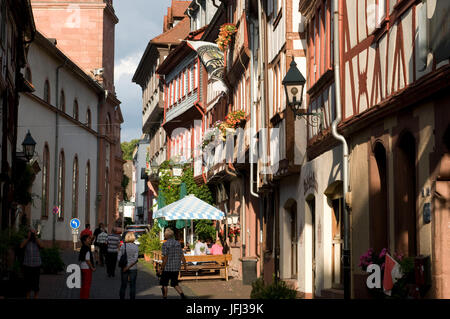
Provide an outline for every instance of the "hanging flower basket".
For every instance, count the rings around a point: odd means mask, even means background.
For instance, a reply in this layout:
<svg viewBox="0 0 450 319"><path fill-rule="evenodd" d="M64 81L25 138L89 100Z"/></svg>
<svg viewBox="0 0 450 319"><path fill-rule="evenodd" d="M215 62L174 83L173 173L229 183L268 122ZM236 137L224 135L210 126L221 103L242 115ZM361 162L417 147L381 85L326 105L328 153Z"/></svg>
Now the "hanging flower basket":
<svg viewBox="0 0 450 319"><path fill-rule="evenodd" d="M245 124L246 119L246 115L244 111L240 110L238 111L231 112L224 118L226 119L226 123L228 127L235 128L239 127L242 123L243 121Z"/></svg>
<svg viewBox="0 0 450 319"><path fill-rule="evenodd" d="M227 24L223 24L220 28L219 35L216 41L217 45L218 45L220 50L224 52L226 51L232 40L232 36L236 33L237 29L235 24L230 23L225 23Z"/></svg>

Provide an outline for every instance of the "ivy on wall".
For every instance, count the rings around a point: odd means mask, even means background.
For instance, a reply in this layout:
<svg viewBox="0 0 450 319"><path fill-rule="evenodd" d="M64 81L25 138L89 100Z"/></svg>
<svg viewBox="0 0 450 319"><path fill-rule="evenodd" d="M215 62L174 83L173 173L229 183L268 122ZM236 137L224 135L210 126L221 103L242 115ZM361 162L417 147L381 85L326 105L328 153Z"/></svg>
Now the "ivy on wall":
<svg viewBox="0 0 450 319"><path fill-rule="evenodd" d="M163 192L166 205L168 205L180 199L180 185L184 182L186 186L187 195L193 194L198 198L212 205L214 204L212 193L207 184L203 184L200 186L195 182L193 174L193 169L191 164L185 164L182 166L183 172L181 177L177 178L172 175L172 168L179 165L176 165L171 161L165 161L160 166L159 170L161 174L159 186L159 190ZM199 238L205 239L210 238L214 240L216 231L212 221L208 220L194 220L194 226L195 232ZM175 228L176 221L170 221L168 227Z"/></svg>

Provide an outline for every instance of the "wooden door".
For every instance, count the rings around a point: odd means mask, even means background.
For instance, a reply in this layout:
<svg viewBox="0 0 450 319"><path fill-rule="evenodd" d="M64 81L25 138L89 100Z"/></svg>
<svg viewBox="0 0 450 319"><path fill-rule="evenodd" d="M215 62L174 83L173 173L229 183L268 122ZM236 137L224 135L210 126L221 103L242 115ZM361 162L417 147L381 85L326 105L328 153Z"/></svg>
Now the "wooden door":
<svg viewBox="0 0 450 319"><path fill-rule="evenodd" d="M343 229L343 199L339 198L332 201L333 206L332 227L332 287L336 289L343 289L343 265L342 261L343 239L344 230Z"/></svg>

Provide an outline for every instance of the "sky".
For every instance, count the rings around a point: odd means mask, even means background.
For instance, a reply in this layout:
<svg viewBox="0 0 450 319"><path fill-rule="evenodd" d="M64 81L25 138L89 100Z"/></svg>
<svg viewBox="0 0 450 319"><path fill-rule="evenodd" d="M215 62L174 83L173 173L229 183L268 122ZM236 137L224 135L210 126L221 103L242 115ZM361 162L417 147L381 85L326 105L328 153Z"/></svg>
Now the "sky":
<svg viewBox="0 0 450 319"><path fill-rule="evenodd" d="M124 120L121 131L121 142L128 141L136 138L140 138L142 134L142 92L140 86L132 82L132 78L141 58L150 39L162 33L163 18L172 0L116 0L114 3L116 14L119 18L119 22L116 26L115 43L115 84L117 96L121 102L121 109Z"/></svg>

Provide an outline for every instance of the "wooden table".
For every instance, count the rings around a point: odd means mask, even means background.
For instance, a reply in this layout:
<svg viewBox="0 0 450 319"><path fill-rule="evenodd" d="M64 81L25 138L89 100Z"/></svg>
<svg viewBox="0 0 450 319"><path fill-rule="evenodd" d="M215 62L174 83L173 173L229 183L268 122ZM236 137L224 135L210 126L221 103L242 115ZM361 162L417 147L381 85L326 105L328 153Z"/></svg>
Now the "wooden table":
<svg viewBox="0 0 450 319"><path fill-rule="evenodd" d="M228 280L228 275L229 263L232 259L232 254L227 254L225 255L185 255L186 262L188 263L186 270L182 267L179 276L179 280L200 279L214 279L218 278ZM161 251L153 251L153 264L156 271L158 271L162 264L162 255Z"/></svg>

